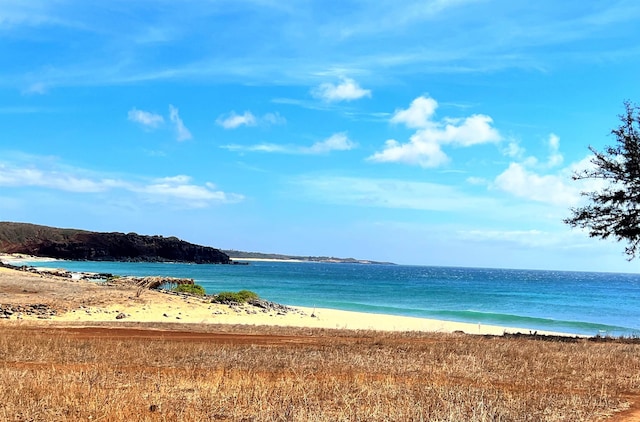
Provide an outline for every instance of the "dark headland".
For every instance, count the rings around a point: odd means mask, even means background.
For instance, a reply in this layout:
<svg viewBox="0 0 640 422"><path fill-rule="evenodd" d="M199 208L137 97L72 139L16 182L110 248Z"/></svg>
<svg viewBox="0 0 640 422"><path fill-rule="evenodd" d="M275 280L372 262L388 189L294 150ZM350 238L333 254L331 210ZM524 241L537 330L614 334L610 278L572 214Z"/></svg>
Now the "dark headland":
<svg viewBox="0 0 640 422"><path fill-rule="evenodd" d="M239 261L257 259L271 259L289 261L370 264L391 264L393 263L349 258L299 256L230 250L222 250L212 247L193 244L175 237L140 235L136 233L98 232L68 228L60 228L17 222L0 222L0 253L15 253L66 260L116 261L131 262L182 262L204 264L233 264Z"/></svg>
<svg viewBox="0 0 640 422"><path fill-rule="evenodd" d="M71 260L150 262L179 262L221 264L232 264L229 256L216 248L194 244L172 237L139 235L135 233L96 232L74 229L65 229L24 223L0 222L0 252L26 254L35 256Z"/></svg>

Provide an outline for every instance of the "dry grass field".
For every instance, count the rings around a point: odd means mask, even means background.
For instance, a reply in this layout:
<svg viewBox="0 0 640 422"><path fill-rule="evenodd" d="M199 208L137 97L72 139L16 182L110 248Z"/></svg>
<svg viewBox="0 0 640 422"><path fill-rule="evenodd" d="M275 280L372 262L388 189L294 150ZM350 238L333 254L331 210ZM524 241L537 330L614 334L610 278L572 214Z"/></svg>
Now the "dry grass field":
<svg viewBox="0 0 640 422"><path fill-rule="evenodd" d="M586 341L554 342L522 338L485 337L457 334L384 333L291 328L212 325L195 330L180 324L132 324L54 327L40 323L0 323L0 421L21 421L348 421L577 421L606 420L619 411L611 420L634 420L640 387L640 345Z"/></svg>

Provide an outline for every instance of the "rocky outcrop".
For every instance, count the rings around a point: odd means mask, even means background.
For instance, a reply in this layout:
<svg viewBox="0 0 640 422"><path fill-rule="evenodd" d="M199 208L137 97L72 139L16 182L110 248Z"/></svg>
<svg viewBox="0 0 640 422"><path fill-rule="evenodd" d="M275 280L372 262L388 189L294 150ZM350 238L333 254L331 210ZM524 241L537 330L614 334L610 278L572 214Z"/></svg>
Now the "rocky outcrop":
<svg viewBox="0 0 640 422"><path fill-rule="evenodd" d="M108 233L94 232L72 229L64 229L21 223L0 222L0 252L11 253L21 253L58 259L77 260L146 262L177 262L231 264L229 256L215 248L192 244L174 237L152 236L141 235L134 233Z"/></svg>
<svg viewBox="0 0 640 422"><path fill-rule="evenodd" d="M15 305L8 304L2 305L0 303L0 319L10 319L13 317L20 319L24 316L33 316L42 319L48 319L53 316L57 315L56 310L51 308L48 304L37 304Z"/></svg>

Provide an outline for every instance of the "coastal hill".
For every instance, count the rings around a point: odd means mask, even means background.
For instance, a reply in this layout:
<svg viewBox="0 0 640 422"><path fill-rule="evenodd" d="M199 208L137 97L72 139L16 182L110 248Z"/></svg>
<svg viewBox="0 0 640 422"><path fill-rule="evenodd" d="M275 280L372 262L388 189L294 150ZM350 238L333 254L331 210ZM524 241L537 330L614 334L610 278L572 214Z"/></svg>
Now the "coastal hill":
<svg viewBox="0 0 640 422"><path fill-rule="evenodd" d="M274 254L254 252L246 252L235 250L223 250L230 258L238 260L248 259L249 260L253 259L260 260L271 260L294 261L312 262L335 263L375 264L384 265L395 265L390 262L386 262L348 258L341 258L321 256L299 256L278 254Z"/></svg>
<svg viewBox="0 0 640 422"><path fill-rule="evenodd" d="M139 235L135 233L96 232L77 229L59 228L26 223L0 222L0 253L17 253L43 257L71 260L152 262L176 262L230 264L237 263L231 260L271 260L340 263L375 264L390 264L392 263L349 258L298 256L229 250L223 250L194 244L172 237Z"/></svg>
<svg viewBox="0 0 640 422"><path fill-rule="evenodd" d="M24 223L0 222L0 253L20 253L51 258L73 260L152 262L161 262L165 261L199 263L230 264L232 262L228 255L215 248L192 244L174 237L152 236L139 235L135 233L105 233L71 229L64 229Z"/></svg>

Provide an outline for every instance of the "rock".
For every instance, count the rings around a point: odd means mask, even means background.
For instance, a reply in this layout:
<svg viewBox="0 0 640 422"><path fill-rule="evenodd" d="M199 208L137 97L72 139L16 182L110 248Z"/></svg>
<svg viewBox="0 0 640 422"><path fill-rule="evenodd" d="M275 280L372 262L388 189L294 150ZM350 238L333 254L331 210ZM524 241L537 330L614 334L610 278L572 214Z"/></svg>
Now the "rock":
<svg viewBox="0 0 640 422"><path fill-rule="evenodd" d="M119 320L122 319L126 318L127 315L121 312L121 313L118 314L115 318Z"/></svg>
<svg viewBox="0 0 640 422"><path fill-rule="evenodd" d="M274 312L285 314L289 312L295 312L297 311L293 308L273 302L268 301L261 299L254 299L247 302L249 304L255 307L261 308L267 311L276 311Z"/></svg>
<svg viewBox="0 0 640 422"><path fill-rule="evenodd" d="M45 304L28 304L26 305L0 305L0 318L7 319L14 315L18 318L21 319L23 315L36 317L42 319L46 319L56 315L56 310L51 308Z"/></svg>

